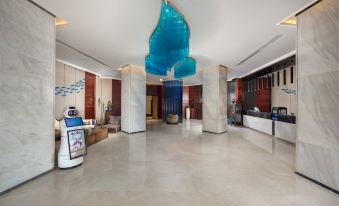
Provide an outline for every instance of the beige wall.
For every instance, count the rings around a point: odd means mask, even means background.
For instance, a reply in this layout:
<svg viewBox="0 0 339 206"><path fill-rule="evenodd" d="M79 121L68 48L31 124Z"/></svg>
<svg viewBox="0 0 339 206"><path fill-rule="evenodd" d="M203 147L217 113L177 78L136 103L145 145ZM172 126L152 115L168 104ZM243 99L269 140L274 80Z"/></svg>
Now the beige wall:
<svg viewBox="0 0 339 206"><path fill-rule="evenodd" d="M66 93L62 92L62 93L55 96L55 118L59 120L63 118L63 114L65 110L70 106L74 106L78 109L80 116L84 118L85 114L85 87L83 86L81 90L79 87L79 94L75 91ZM80 81L84 81L85 77L85 72L70 66L64 64L56 61L55 82L55 87L70 87ZM63 96L63 94L67 96Z"/></svg>
<svg viewBox="0 0 339 206"><path fill-rule="evenodd" d="M158 96L154 96L152 97L153 105L153 113L152 118L154 119L158 119Z"/></svg>
<svg viewBox="0 0 339 206"><path fill-rule="evenodd" d="M97 77L96 80L96 118L99 124L104 117L104 112L106 109L106 108L108 101L111 101L112 103L112 79L103 78ZM99 99L100 101L102 103L99 103Z"/></svg>
<svg viewBox="0 0 339 206"><path fill-rule="evenodd" d="M146 99L146 113L147 115L151 115L152 113L152 96L147 96Z"/></svg>

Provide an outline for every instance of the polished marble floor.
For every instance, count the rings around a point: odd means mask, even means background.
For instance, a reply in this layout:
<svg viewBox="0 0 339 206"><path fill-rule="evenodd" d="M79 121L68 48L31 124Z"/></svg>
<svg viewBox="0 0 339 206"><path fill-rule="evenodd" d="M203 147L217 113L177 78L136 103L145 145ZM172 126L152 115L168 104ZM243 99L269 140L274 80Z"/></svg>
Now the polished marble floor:
<svg viewBox="0 0 339 206"><path fill-rule="evenodd" d="M72 170L64 171L56 169L0 197L0 206L25 205L29 206L70 205L112 205L123 206L127 205L154 206L172 205L177 206L185 205L198 206L244 206L253 205L258 206L293 205L314 206L339 205L339 196L313 183L294 174L294 145L278 140L273 140L270 136L245 128L229 128L229 132L219 135L202 132L201 121L192 120L179 126L175 125L166 125L156 121L148 121L146 133L128 135L123 133L113 134L108 139L88 148L87 160L82 166Z"/></svg>

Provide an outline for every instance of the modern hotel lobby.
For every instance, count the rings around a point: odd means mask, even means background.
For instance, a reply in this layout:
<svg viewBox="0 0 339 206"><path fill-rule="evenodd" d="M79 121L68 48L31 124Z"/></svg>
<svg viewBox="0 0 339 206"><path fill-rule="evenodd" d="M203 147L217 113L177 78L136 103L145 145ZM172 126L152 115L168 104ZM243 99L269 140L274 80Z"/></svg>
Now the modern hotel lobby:
<svg viewBox="0 0 339 206"><path fill-rule="evenodd" d="M146 1L128 0L0 0L0 206L78 205L118 206L339 206L339 25L339 0L208 0L150 0Z"/></svg>

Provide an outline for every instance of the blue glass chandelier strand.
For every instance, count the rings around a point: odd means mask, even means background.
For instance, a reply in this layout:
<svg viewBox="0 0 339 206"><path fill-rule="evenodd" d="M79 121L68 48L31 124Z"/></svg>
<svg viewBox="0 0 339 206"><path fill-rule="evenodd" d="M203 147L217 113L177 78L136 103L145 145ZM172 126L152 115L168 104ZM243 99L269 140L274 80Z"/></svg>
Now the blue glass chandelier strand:
<svg viewBox="0 0 339 206"><path fill-rule="evenodd" d="M190 31L188 25L185 20L183 16L170 5L164 2L163 1L161 10L160 17L158 24L151 36L149 41L150 47L150 52L145 61L146 72L151 74L163 76L167 76L167 71L170 71L176 64L180 69L185 65L191 66L185 70L190 71L194 70L190 67L197 65L192 63L190 58L188 58L189 54L189 45ZM189 61L186 63L184 62Z"/></svg>
<svg viewBox="0 0 339 206"><path fill-rule="evenodd" d="M174 67L174 77L175 79L179 79L184 78L189 76L197 74L196 73L196 60L195 60L192 58L188 57L188 58L178 64Z"/></svg>

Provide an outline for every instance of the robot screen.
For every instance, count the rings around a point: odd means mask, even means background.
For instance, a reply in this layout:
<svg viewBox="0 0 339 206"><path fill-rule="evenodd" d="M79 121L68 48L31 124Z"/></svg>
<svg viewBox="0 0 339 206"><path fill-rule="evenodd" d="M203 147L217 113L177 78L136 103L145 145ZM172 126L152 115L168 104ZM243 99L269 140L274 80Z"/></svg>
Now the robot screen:
<svg viewBox="0 0 339 206"><path fill-rule="evenodd" d="M83 122L81 117L77 117L75 118L67 118L63 119L65 120L66 127L70 127L83 126Z"/></svg>

